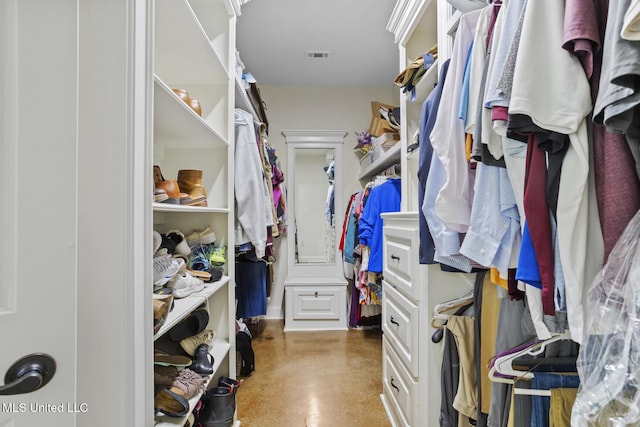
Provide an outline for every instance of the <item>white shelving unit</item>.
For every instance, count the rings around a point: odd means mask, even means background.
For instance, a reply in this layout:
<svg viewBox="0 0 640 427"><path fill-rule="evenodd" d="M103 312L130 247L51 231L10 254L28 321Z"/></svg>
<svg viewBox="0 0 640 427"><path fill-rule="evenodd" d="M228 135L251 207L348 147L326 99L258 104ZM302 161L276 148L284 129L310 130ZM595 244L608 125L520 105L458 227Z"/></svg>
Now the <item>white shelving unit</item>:
<svg viewBox="0 0 640 427"><path fill-rule="evenodd" d="M234 207L233 180L233 152L234 142L233 111L238 93L234 69L235 53L235 22L241 6L237 0L154 0L154 50L153 156L152 163L160 167L165 179L176 179L179 169L202 170L202 181L207 193L207 207L195 207L153 203L153 228L160 233L178 229L186 235L191 231L209 226L215 231L217 244L233 248ZM235 329L235 293L233 249L228 256L222 280L207 285L202 291L181 299L174 299L174 307L164 324L152 339L157 341L194 310L204 304L209 310L209 323L207 327L216 331L216 339L209 350L214 360L214 373L208 378L208 384L216 385L220 376L236 377ZM184 89L201 104L202 111L201 117L175 94L172 89ZM156 416L156 426L183 426L186 417ZM191 410L197 404L200 394L190 398Z"/></svg>
<svg viewBox="0 0 640 427"><path fill-rule="evenodd" d="M399 152L402 175L402 197L401 212L384 214L384 269L382 318L383 340L383 387L381 398L392 426L438 425L438 420L441 396L439 387L442 358L441 345L430 342L433 330L430 326L431 313L436 304L467 292L474 285L471 276L460 273L453 274L442 272L437 264L427 266L419 264L418 173L419 150L407 153L407 146L412 143L419 130L422 106L437 82L440 66L450 55L459 14L444 0L398 0L387 27L394 34L399 52L399 69L403 70L417 56L438 45L438 59L423 76L415 90L415 101L411 100L410 94L400 94L401 122Z"/></svg>
<svg viewBox="0 0 640 427"><path fill-rule="evenodd" d="M401 155L401 143L397 143L388 150L379 158L374 161L370 164L362 168L358 176L359 181L368 181L372 177L400 161Z"/></svg>

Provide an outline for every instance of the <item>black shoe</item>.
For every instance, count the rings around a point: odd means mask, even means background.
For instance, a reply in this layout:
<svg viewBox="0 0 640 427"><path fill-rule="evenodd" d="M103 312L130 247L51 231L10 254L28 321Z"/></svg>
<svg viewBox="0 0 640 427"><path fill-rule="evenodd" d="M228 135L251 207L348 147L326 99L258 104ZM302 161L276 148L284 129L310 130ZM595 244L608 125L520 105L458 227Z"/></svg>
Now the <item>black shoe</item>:
<svg viewBox="0 0 640 427"><path fill-rule="evenodd" d="M230 391L228 387L224 386L222 387L218 386L210 389L201 399L204 406L199 412L199 421L202 427L232 427L233 423L236 406L235 399L235 393Z"/></svg>
<svg viewBox="0 0 640 427"><path fill-rule="evenodd" d="M209 346L206 344L201 344L196 348L192 364L189 368L199 374L204 375L209 375L213 373L213 368L214 360L213 356L209 352Z"/></svg>

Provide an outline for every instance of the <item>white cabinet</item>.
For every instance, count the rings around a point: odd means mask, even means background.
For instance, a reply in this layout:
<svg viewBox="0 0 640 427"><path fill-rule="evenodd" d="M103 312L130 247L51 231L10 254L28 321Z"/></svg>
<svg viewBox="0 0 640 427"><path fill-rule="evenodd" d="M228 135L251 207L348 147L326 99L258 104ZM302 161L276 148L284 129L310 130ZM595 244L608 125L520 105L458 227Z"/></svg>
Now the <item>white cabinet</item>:
<svg viewBox="0 0 640 427"><path fill-rule="evenodd" d="M442 358L442 344L435 344L430 340L434 330L430 325L433 309L437 304L464 294L473 288L473 276L465 273L449 273L441 271L439 265L418 265L418 218L416 212L383 214L384 224L384 246L385 250L382 310L383 350L383 389L381 398L392 425L420 427L438 425L441 398L440 385ZM405 258L408 264L404 266Z"/></svg>
<svg viewBox="0 0 640 427"><path fill-rule="evenodd" d="M235 377L236 363L235 340L235 291L233 249L234 196L233 191L233 147L234 141L233 112L236 87L235 68L235 18L240 6L228 0L154 0L154 33L153 56L154 81L153 124L153 152L149 162L159 166L165 179L176 179L179 169L193 169L202 171L202 182L207 194L207 206L186 206L158 203L153 203L153 228L160 233L178 229L186 235L194 229L201 230L208 226L216 232L216 243L229 248L222 279L185 298L175 300L174 306L165 323L152 339L157 340L204 302L210 314L208 328L216 331L216 337L211 349L214 361L214 373L210 377L210 384L217 385L218 376ZM173 89L183 89L200 102L202 113L198 114L174 93ZM159 416L157 425L183 425L185 419ZM200 396L196 396L190 402L192 409Z"/></svg>
<svg viewBox="0 0 640 427"><path fill-rule="evenodd" d="M285 331L324 330L347 330L347 297L346 292L347 288L344 282L328 279L321 283L314 279L297 278L288 280L285 287Z"/></svg>

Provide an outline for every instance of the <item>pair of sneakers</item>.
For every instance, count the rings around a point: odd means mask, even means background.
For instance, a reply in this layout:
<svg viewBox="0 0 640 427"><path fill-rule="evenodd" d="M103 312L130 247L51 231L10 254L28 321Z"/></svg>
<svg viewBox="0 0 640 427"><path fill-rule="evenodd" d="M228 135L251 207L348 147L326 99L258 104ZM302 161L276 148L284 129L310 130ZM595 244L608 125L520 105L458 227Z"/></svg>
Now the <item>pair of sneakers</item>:
<svg viewBox="0 0 640 427"><path fill-rule="evenodd" d="M206 378L190 369L186 368L179 371L169 386L161 390L155 397L154 405L156 410L170 416L179 417L186 416L189 412L189 400L205 389Z"/></svg>
<svg viewBox="0 0 640 427"><path fill-rule="evenodd" d="M166 285L172 288L174 298L183 298L200 291L204 288L204 281L196 277L185 269L186 264L183 258L176 258L167 254L154 257L153 263L154 273L154 288L158 289Z"/></svg>

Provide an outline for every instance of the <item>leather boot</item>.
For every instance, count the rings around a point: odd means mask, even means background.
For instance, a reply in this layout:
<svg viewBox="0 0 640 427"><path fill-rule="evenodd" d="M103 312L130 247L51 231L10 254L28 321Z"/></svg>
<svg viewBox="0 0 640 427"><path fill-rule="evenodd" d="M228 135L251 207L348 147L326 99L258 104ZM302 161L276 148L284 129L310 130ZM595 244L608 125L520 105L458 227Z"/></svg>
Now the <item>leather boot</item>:
<svg viewBox="0 0 640 427"><path fill-rule="evenodd" d="M199 419L202 427L231 427L233 424L236 406L235 397L235 393L230 391L229 387L218 387L211 388L202 398L204 407L200 410Z"/></svg>
<svg viewBox="0 0 640 427"><path fill-rule="evenodd" d="M177 178L178 184L181 192L188 193L192 201L187 204L193 206L207 206L207 199L206 190L202 183L202 170L179 170Z"/></svg>
<svg viewBox="0 0 640 427"><path fill-rule="evenodd" d="M154 201L170 204L180 204L180 192L178 184L176 180L165 180L159 166L154 164L153 171L155 192L154 196L160 195L163 191L166 196Z"/></svg>

